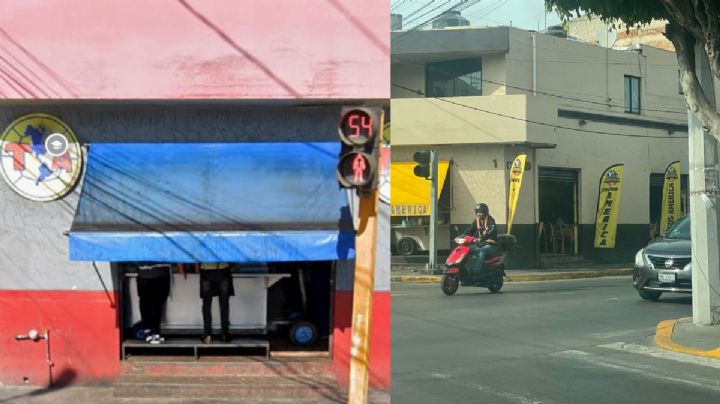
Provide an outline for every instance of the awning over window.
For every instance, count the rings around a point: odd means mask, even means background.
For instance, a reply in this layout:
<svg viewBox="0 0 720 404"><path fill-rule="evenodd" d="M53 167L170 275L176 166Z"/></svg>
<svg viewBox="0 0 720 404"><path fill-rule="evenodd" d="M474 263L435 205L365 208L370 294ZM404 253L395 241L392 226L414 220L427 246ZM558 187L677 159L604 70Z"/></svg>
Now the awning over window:
<svg viewBox="0 0 720 404"><path fill-rule="evenodd" d="M391 162L391 216L426 216L430 214L430 181L414 175L413 171L417 163L413 162ZM449 161L438 161L438 193L437 197L439 198L443 188L449 167Z"/></svg>
<svg viewBox="0 0 720 404"><path fill-rule="evenodd" d="M345 191L339 189L335 172L340 144L330 143L257 143L195 144L91 144L81 196L70 233L70 259L101 261L237 262L301 261L348 259L354 257L354 231Z"/></svg>

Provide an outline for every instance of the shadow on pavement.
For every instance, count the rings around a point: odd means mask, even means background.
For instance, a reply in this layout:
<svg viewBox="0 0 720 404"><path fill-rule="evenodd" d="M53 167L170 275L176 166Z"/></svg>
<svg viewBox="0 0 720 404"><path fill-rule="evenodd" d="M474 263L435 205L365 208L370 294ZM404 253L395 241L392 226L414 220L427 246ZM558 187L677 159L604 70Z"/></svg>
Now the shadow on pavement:
<svg viewBox="0 0 720 404"><path fill-rule="evenodd" d="M65 369L58 375L53 377L53 383L51 387L40 388L21 394L0 399L0 403L9 403L18 402L16 403L24 402L23 398L41 396L64 388L70 386L77 377L77 373L72 369Z"/></svg>

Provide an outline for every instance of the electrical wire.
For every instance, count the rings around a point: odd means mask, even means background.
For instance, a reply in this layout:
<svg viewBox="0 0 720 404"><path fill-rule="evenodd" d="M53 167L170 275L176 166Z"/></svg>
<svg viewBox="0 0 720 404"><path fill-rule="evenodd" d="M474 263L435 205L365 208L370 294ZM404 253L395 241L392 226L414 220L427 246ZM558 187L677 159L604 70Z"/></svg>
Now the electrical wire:
<svg viewBox="0 0 720 404"><path fill-rule="evenodd" d="M617 136L636 138L678 139L681 138L687 138L687 136L675 136L671 137L665 136L643 135L636 135L602 131L598 131L585 129L568 127L560 125L536 121L512 116L496 112L486 110L444 98L434 97L425 97L428 98L432 98L443 102L484 113L533 124L560 129L570 130L580 132ZM419 95L424 95L422 92L394 83L391 85Z"/></svg>

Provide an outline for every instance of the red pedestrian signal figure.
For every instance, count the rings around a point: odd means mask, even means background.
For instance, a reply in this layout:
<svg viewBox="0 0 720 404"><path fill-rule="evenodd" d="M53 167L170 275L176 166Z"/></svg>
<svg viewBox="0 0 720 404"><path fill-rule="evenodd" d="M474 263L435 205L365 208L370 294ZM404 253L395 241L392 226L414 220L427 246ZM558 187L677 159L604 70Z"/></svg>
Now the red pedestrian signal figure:
<svg viewBox="0 0 720 404"><path fill-rule="evenodd" d="M362 184L364 181L364 174L367 167L365 159L362 154L357 154L354 159L352 168L354 174L353 181L358 184Z"/></svg>
<svg viewBox="0 0 720 404"><path fill-rule="evenodd" d="M346 107L341 110L340 120L338 124L338 134L341 141L341 146L336 173L341 187L355 189L360 193L365 193L377 187L377 170L379 155L379 139L382 135L383 110L379 108L355 107Z"/></svg>

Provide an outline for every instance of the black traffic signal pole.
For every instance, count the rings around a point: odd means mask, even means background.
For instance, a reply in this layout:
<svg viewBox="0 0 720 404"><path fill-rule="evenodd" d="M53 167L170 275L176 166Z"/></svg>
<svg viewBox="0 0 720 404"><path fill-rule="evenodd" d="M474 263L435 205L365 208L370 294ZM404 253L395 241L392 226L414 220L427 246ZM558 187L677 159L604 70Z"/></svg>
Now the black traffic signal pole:
<svg viewBox="0 0 720 404"><path fill-rule="evenodd" d="M429 261L428 272L432 272L434 273L437 268L437 253L436 238L437 220L438 198L438 163L437 152L431 149L430 154L431 179L430 200L430 216L429 239Z"/></svg>
<svg viewBox="0 0 720 404"><path fill-rule="evenodd" d="M413 160L418 163L414 168L413 172L416 176L431 180L430 197L430 213L429 236L429 262L426 269L426 272L434 273L437 268L437 258L436 235L437 224L438 192L438 163L437 152L434 150L422 150L414 153Z"/></svg>

